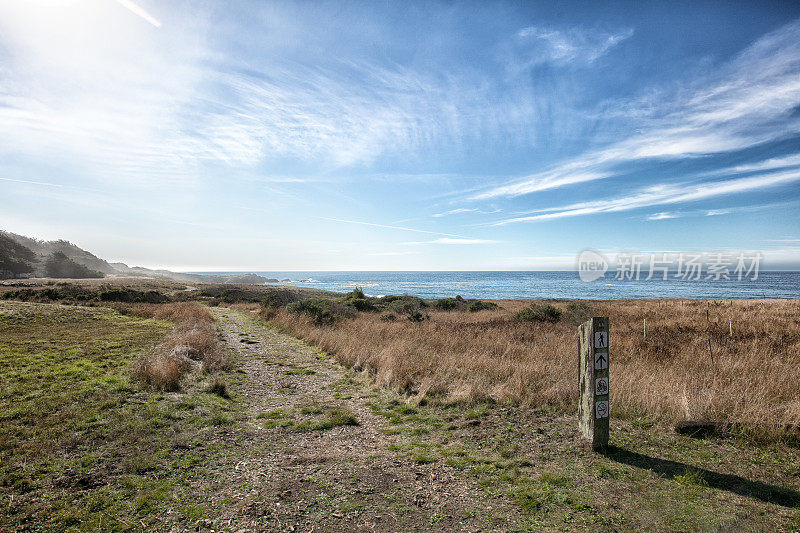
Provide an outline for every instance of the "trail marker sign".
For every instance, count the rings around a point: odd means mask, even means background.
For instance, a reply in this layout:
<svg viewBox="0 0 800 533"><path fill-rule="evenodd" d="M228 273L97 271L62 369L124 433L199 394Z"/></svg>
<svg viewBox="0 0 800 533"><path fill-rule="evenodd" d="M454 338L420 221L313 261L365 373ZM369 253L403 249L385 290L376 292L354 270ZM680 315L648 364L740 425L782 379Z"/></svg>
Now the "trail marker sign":
<svg viewBox="0 0 800 533"><path fill-rule="evenodd" d="M595 378L595 396L608 395L609 393L609 387L608 376L603 378Z"/></svg>
<svg viewBox="0 0 800 533"><path fill-rule="evenodd" d="M605 348L606 350L608 347L608 332L604 331L595 332L594 338L595 338L594 348L599 349Z"/></svg>
<svg viewBox="0 0 800 533"><path fill-rule="evenodd" d="M579 402L578 409L579 419L578 423L581 434L591 445L593 449L598 450L607 447L609 434L610 400L610 354L609 350L610 340L609 318L605 317L595 317L580 325L579 330Z"/></svg>
<svg viewBox="0 0 800 533"><path fill-rule="evenodd" d="M599 370L608 369L608 357L606 352L595 352L594 357L594 369Z"/></svg>

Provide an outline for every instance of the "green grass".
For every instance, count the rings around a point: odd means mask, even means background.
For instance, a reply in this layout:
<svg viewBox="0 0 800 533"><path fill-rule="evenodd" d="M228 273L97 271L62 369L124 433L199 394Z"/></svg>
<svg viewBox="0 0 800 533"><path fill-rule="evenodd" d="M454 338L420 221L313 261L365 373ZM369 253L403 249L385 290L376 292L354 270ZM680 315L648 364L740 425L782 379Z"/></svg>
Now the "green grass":
<svg viewBox="0 0 800 533"><path fill-rule="evenodd" d="M303 421L295 425L295 429L300 432L315 431L322 431L331 429L340 426L354 426L359 424L355 416L348 410L342 407L334 407L326 410L319 415L309 420Z"/></svg>
<svg viewBox="0 0 800 533"><path fill-rule="evenodd" d="M44 530L122 530L152 528L162 523L168 509L174 509L170 520L190 521L201 512L186 482L188 476L200 475L209 455L220 452L213 443L217 428L233 420L236 411L233 402L197 388L182 395L166 395L141 390L130 376L129 365L174 326L168 322L118 314L110 309L10 302L0 302L0 441L0 496L5 507L0 515L0 530L14 530L24 526Z"/></svg>
<svg viewBox="0 0 800 533"><path fill-rule="evenodd" d="M383 390L368 406L391 425L382 431L398 439L386 448L417 464L444 463L464 477L473 479L489 498L507 499L527 517L511 530L688 530L713 530L732 523L742 523L742 529L797 529L794 523L800 523L800 502L797 498L798 449L775 445L758 450L746 442L728 441L700 441L665 432L665 428L649 424L618 422L611 439L624 450L605 456L576 447L571 417L565 432L565 420L543 409L485 403L472 406L433 400L427 405L410 408L397 393ZM715 478L714 472L726 472L726 464L751 464L748 476L723 479ZM524 423L533 413L536 424ZM479 418L479 425L470 423Z"/></svg>

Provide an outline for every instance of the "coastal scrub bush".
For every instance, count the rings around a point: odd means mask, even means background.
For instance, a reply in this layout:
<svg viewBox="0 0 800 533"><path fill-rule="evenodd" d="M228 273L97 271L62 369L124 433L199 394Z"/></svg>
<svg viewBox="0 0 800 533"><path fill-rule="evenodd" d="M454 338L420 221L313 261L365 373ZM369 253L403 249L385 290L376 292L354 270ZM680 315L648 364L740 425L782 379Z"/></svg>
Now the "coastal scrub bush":
<svg viewBox="0 0 800 533"><path fill-rule="evenodd" d="M458 309L462 306L463 301L455 298L442 298L444 299L439 299L434 302L433 307L438 310L447 311Z"/></svg>
<svg viewBox="0 0 800 533"><path fill-rule="evenodd" d="M3 299L11 299L23 301L50 301L67 300L88 301L97 299L97 293L93 291L85 289L81 287L69 284L65 284L58 287L49 287L45 289L20 289L3 293Z"/></svg>
<svg viewBox="0 0 800 533"><path fill-rule="evenodd" d="M266 308L276 309L287 305L297 300L297 298L293 292L283 289L276 289L267 291L261 303Z"/></svg>
<svg viewBox="0 0 800 533"><path fill-rule="evenodd" d="M549 304L532 304L532 305L519 311L515 316L517 319L530 321L545 322L555 322L560 319L562 312L561 310Z"/></svg>
<svg viewBox="0 0 800 533"><path fill-rule="evenodd" d="M231 287L228 285L218 285L203 288L200 292L200 296L215 298L217 303L222 302L230 304L239 303L260 303L264 298L264 292L255 289L251 289L240 287Z"/></svg>
<svg viewBox="0 0 800 533"><path fill-rule="evenodd" d="M415 297L405 296L393 300L389 305L389 309L395 313L404 316L411 322L422 322L430 317L423 311L429 306L422 299Z"/></svg>
<svg viewBox="0 0 800 533"><path fill-rule="evenodd" d="M577 325L587 320L593 316L593 310L586 303L580 302L572 302L567 305L566 311L566 315L570 321Z"/></svg>
<svg viewBox="0 0 800 533"><path fill-rule="evenodd" d="M309 316L318 324L332 324L337 320L343 318L352 318L355 314L355 308L327 299L312 299L299 300L287 306L288 311L299 315L303 314Z"/></svg>
<svg viewBox="0 0 800 533"><path fill-rule="evenodd" d="M127 288L117 289L107 290L100 293L99 298L102 301L109 301L131 303L166 303L169 299L167 296L157 291L140 291Z"/></svg>
<svg viewBox="0 0 800 533"><path fill-rule="evenodd" d="M341 299L341 303L345 305L354 307L356 310L365 312L376 311L377 309L373 301L364 294L362 289L356 287L352 292Z"/></svg>
<svg viewBox="0 0 800 533"><path fill-rule="evenodd" d="M471 312L477 312L483 310L493 310L499 307L498 305L492 302L486 302L479 300L470 300L467 306L467 310Z"/></svg>

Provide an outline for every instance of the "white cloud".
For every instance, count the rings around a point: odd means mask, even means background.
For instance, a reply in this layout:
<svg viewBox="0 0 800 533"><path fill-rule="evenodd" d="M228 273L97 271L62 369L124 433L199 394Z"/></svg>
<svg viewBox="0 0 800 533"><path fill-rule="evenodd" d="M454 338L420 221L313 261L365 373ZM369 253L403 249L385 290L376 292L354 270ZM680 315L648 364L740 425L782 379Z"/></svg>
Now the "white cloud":
<svg viewBox="0 0 800 533"><path fill-rule="evenodd" d="M205 164L252 170L265 160L288 159L326 170L369 163L385 154L415 152L442 146L457 150L469 139L527 142L533 109L530 100L475 71L425 71L377 61L372 55L348 55L335 59L304 57L303 47L269 35L254 25L238 25L235 30L251 36L261 53L244 57L223 46L237 40L203 8L160 3L159 21L131 0L118 0L150 24L143 24L115 2L86 0L53 5L19 2L0 3L0 116L0 156L14 155L47 160L101 180L146 184L197 180Z"/></svg>
<svg viewBox="0 0 800 533"><path fill-rule="evenodd" d="M657 213L646 216L647 220L654 221L661 220L678 218L681 216L679 213L669 212L661 212Z"/></svg>
<svg viewBox="0 0 800 533"><path fill-rule="evenodd" d="M476 208L457 208L444 212L431 215L436 218L439 218L456 214L475 212L479 212L480 210Z"/></svg>
<svg viewBox="0 0 800 533"><path fill-rule="evenodd" d="M459 235L452 234L419 229L400 226L380 224L376 223L343 219L328 217L315 217L324 220L342 223L367 226L381 228L404 231L437 235L441 235L447 237L451 237L459 239L465 238Z"/></svg>
<svg viewBox="0 0 800 533"><path fill-rule="evenodd" d="M449 238L441 238L429 241L417 241L401 243L408 245L427 245L431 244L450 245L472 245L495 244L501 241L496 240L461 238Z"/></svg>
<svg viewBox="0 0 800 533"><path fill-rule="evenodd" d="M728 64L703 80L698 80L696 87L678 94L673 101L657 103L662 113L640 125L641 133L622 140L603 149L587 153L544 172L538 172L489 189L470 197L475 200L499 197L511 197L614 176L613 167L621 163L651 159L669 159L693 157L745 149L767 142L787 138L800 132L800 118L794 112L800 105L800 22L795 21L758 40ZM767 165L797 165L797 155L762 163Z"/></svg>
<svg viewBox="0 0 800 533"><path fill-rule="evenodd" d="M398 256L413 255L417 255L421 252L415 251L391 251L387 252L381 252L371 253L367 255L374 256Z"/></svg>
<svg viewBox="0 0 800 533"><path fill-rule="evenodd" d="M525 55L522 61L522 67L529 67L543 63L554 63L558 64L579 62L584 63L591 63L607 53L610 49L633 35L633 29L626 29L618 33L608 33L576 28L564 30L539 26L531 26L519 30L516 35L516 44L520 53Z"/></svg>
<svg viewBox="0 0 800 533"><path fill-rule="evenodd" d="M601 213L618 212L658 205L664 205L697 201L725 195L747 192L800 181L800 169L763 175L759 175L701 184L684 183L680 184L664 184L647 187L631 194L610 199L577 203L560 207L544 209L533 215L507 219L494 223L495 226L524 222L534 222Z"/></svg>

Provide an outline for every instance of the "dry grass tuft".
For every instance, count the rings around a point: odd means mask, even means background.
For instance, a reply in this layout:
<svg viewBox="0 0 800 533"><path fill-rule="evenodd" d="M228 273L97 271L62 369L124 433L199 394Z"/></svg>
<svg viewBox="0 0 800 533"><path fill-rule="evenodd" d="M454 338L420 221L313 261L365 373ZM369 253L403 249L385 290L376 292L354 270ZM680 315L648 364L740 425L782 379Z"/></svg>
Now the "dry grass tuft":
<svg viewBox="0 0 800 533"><path fill-rule="evenodd" d="M419 396L438 394L460 401L508 400L524 404L553 407L569 412L575 410L577 390L577 324L590 315L611 317L612 404L615 415L674 422L689 419L712 420L737 424L770 438L784 434L787 427L800 423L800 303L788 300L630 300L583 302L548 302L563 312L555 322L519 320L515 313L529 307L531 301L502 301L503 310L469 313L431 310L429 322L384 321L375 313L361 313L353 320L342 320L332 325L320 325L299 315L278 310L271 322L333 354L344 364L371 371L379 382Z"/></svg>
<svg viewBox="0 0 800 533"><path fill-rule="evenodd" d="M183 302L151 306L144 304L129 306L126 310L132 313L177 322L173 330L149 353L138 360L133 367L134 374L144 383L160 390L174 391L179 390L181 377L188 372L199 368L206 372L210 372L227 368L227 360L222 351L213 317L207 308L195 302Z"/></svg>

